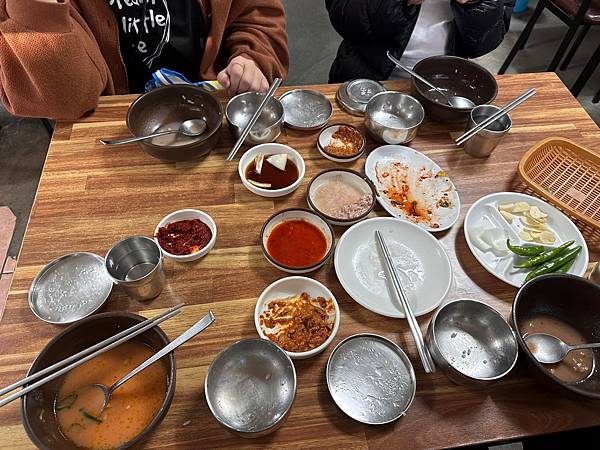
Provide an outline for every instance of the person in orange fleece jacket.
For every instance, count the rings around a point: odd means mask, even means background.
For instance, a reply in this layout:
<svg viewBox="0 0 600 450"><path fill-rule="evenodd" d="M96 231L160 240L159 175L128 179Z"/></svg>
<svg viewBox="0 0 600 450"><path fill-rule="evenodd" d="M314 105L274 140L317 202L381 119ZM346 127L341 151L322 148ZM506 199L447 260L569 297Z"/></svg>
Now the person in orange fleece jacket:
<svg viewBox="0 0 600 450"><path fill-rule="evenodd" d="M78 118L96 107L100 95L140 92L155 70L165 68L180 72L192 81L217 80L232 94L247 91L265 91L274 77L285 77L289 64L285 16L281 0L0 0L0 99L8 111L16 115L70 120Z"/></svg>

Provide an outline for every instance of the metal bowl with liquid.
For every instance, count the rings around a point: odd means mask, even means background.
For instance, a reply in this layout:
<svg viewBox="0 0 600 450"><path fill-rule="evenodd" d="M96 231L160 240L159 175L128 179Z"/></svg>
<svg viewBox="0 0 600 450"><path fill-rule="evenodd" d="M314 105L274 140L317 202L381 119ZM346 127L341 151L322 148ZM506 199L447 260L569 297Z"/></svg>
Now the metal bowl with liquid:
<svg viewBox="0 0 600 450"><path fill-rule="evenodd" d="M283 125L284 112L282 104L278 99L273 97L268 101L245 141L248 144L261 144L275 141L280 135ZM225 113L229 129L237 139L241 134L264 98L265 94L256 92L246 92L235 96L228 102Z"/></svg>
<svg viewBox="0 0 600 450"><path fill-rule="evenodd" d="M375 95L370 99L366 107L365 118L365 124L369 132L373 138L380 142L390 144L402 144L410 142L416 137L418 129L425 117L425 111L419 101L409 95L393 91L386 91Z"/></svg>

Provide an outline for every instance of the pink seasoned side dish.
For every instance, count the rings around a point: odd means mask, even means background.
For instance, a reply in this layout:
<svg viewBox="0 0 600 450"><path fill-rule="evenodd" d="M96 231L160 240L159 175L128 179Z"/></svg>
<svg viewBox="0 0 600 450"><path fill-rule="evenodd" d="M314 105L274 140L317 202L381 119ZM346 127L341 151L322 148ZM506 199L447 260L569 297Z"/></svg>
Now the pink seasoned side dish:
<svg viewBox="0 0 600 450"><path fill-rule="evenodd" d="M347 220L356 218L366 213L372 205L373 200L372 196L349 184L337 180L333 180L318 187L314 195L313 202L317 209L324 214L332 218L342 220Z"/></svg>

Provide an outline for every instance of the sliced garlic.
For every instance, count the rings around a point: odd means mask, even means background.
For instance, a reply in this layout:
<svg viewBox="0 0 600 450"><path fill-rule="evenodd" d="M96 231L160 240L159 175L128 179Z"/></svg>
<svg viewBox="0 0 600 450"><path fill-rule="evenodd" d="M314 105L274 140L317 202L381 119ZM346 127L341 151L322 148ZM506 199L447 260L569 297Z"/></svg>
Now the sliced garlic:
<svg viewBox="0 0 600 450"><path fill-rule="evenodd" d="M556 240L556 236L552 232L548 231L543 231L540 236L539 238L542 243L547 244L554 244Z"/></svg>
<svg viewBox="0 0 600 450"><path fill-rule="evenodd" d="M512 211L511 212L515 213L519 213L529 211L531 207L530 206L528 203L524 202L516 202L514 206Z"/></svg>
<svg viewBox="0 0 600 450"><path fill-rule="evenodd" d="M519 237L525 241L526 241L530 242L534 240L532 235L527 231L522 230L522 231L519 232Z"/></svg>
<svg viewBox="0 0 600 450"><path fill-rule="evenodd" d="M536 219L540 219L543 218L542 214L543 214L539 208L533 205L529 211L529 215L533 218Z"/></svg>
<svg viewBox="0 0 600 450"><path fill-rule="evenodd" d="M511 224L515 216L511 213L507 211L503 210L500 210L500 213L509 224Z"/></svg>
<svg viewBox="0 0 600 450"><path fill-rule="evenodd" d="M540 230L545 230L546 228L545 222L540 220L537 220L527 216L522 216L524 217L520 217L521 222L525 225L530 227L539 229Z"/></svg>
<svg viewBox="0 0 600 450"><path fill-rule="evenodd" d="M512 212L512 210L514 207L514 203L507 203L503 204L499 204L497 208L501 211L505 211Z"/></svg>

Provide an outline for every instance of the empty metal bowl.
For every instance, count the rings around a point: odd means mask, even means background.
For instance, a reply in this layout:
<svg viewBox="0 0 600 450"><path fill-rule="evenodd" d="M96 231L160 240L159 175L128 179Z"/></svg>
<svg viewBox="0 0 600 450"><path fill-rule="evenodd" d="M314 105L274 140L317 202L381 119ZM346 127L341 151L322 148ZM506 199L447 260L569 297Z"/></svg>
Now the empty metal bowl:
<svg viewBox="0 0 600 450"><path fill-rule="evenodd" d="M271 142L275 141L280 134L283 124L284 111L281 103L278 99L273 97L268 101L254 126L252 128L245 142L252 144L258 144ZM229 128L233 135L237 138L239 137L264 98L265 94L256 92L246 92L233 97L228 103L226 109L226 117Z"/></svg>
<svg viewBox="0 0 600 450"><path fill-rule="evenodd" d="M159 159L167 161L180 161L196 159L209 153L217 144L222 127L223 109L219 100L213 95L199 87L183 84L175 84L158 88L142 95L132 103L128 111L126 121L130 132L135 136L141 136L151 134L158 131L177 129L182 122L189 119L204 119L208 126L203 134L195 138L182 138L177 145L160 145L161 141L153 139L138 142L139 146L148 154Z"/></svg>
<svg viewBox="0 0 600 450"><path fill-rule="evenodd" d="M518 356L518 347L515 334L510 326L498 312L483 302L466 299L460 299L448 303L437 311L430 322L426 338L428 347L437 367L443 370L451 381L460 384L480 385L492 382L508 374L515 364Z"/></svg>
<svg viewBox="0 0 600 450"><path fill-rule="evenodd" d="M414 67L414 71L429 81L434 85L452 95L462 96L469 99L478 105L491 103L496 97L498 90L497 82L494 77L489 71L477 64L466 59L454 56L433 56L419 61ZM443 123L466 123L472 108L456 108L448 105L444 97L412 76L411 81L411 92L423 105L429 118Z"/></svg>
<svg viewBox="0 0 600 450"><path fill-rule="evenodd" d="M380 142L390 144L399 144L408 143L416 137L418 128L423 121L425 116L425 112L419 101L409 95L393 91L388 91L374 95L367 105L365 115L365 123L368 130L374 139Z"/></svg>
<svg viewBox="0 0 600 450"><path fill-rule="evenodd" d="M532 319L542 317L549 317L570 327L583 337L584 342L592 343L600 341L600 286L593 282L574 275L554 273L537 277L527 283L520 288L513 303L512 312L512 320L517 331L517 340L523 354L539 378L552 386L559 387L583 396L600 399L600 372L598 363L600 352L599 348L593 350L592 367L587 377L580 381L570 382L561 379L554 375L551 371L555 365L548 365L539 363L528 348L522 336L532 331L531 325ZM533 330L539 332L544 332L555 335L569 344L575 344L583 342L575 342L559 334L559 330Z"/></svg>
<svg viewBox="0 0 600 450"><path fill-rule="evenodd" d="M289 412L294 401L296 389L296 372L291 359L282 349L270 341L261 339L249 339L236 342L218 354L208 370L205 381L205 394L209 408L216 420L230 432L246 438L256 438L273 432L281 425Z"/></svg>
<svg viewBox="0 0 600 450"><path fill-rule="evenodd" d="M333 113L333 106L327 97L318 91L305 89L297 89L286 92L279 97L284 109L284 121L291 129L308 130L312 130L319 129L326 125Z"/></svg>

